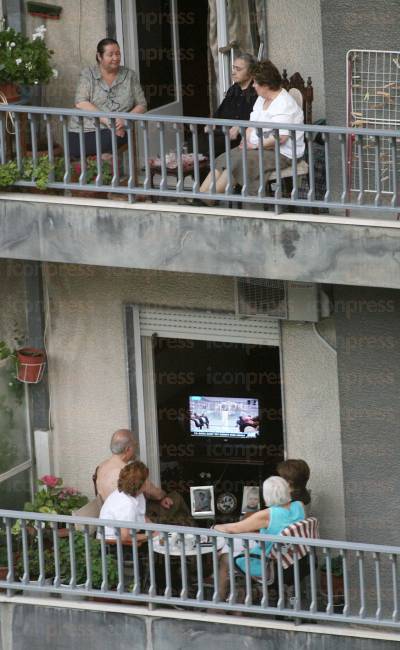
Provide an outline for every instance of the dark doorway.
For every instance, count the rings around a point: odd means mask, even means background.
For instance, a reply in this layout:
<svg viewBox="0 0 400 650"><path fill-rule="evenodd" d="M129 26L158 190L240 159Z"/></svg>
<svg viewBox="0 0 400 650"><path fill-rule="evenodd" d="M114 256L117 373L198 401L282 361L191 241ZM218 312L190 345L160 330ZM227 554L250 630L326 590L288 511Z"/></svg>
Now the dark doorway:
<svg viewBox="0 0 400 650"><path fill-rule="evenodd" d="M195 2L191 0L178 0L178 18L180 53L183 112L184 116L203 116L208 117L210 113L209 103L207 50L208 46L208 2L203 1Z"/></svg>
<svg viewBox="0 0 400 650"><path fill-rule="evenodd" d="M277 464L283 457L282 409L279 349L275 347L222 342L156 338L154 344L155 377L160 455L161 481L167 491L177 490L187 496L192 485L214 485L216 501L227 494L234 496L235 508L229 513L230 517L240 515L244 485L261 487L263 480L273 473ZM211 404L210 411L204 408L204 404ZM219 519L224 517L221 511Z"/></svg>

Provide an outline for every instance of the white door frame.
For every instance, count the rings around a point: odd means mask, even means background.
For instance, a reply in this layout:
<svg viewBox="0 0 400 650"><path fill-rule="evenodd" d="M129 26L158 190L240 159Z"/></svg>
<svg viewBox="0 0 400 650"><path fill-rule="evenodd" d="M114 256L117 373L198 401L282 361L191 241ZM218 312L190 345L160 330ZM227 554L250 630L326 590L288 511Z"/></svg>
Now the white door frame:
<svg viewBox="0 0 400 650"><path fill-rule="evenodd" d="M116 21L118 38L121 38L125 65L134 69L140 78L138 42L137 36L138 32L136 5L136 0L116 0ZM182 97L181 78L178 23L177 0L170 0L171 12L171 16L173 60L173 69L174 77L173 81L175 88L175 100L148 112L163 115L182 115ZM122 18L118 24L118 18L119 14ZM122 16L124 17L123 23Z"/></svg>

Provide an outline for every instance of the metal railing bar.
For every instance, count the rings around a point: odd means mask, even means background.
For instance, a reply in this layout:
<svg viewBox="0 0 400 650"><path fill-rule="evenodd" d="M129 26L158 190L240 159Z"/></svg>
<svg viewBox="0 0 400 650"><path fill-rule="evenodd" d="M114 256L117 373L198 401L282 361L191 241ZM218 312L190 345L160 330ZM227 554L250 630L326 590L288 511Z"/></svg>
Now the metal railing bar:
<svg viewBox="0 0 400 650"><path fill-rule="evenodd" d="M95 133L96 155L96 161L97 173L95 181L96 186L101 186L103 178L103 170L101 148L101 130L99 118L94 118Z"/></svg>
<svg viewBox="0 0 400 650"><path fill-rule="evenodd" d="M7 518L15 520L19 519L28 521L34 519L38 519L38 513L42 522L59 522L64 524L71 523L76 525L87 524L101 528L106 526L113 527L128 527L129 522L112 520L101 519L101 526L99 526L99 519L95 518L51 514L1 509L0 514L1 519ZM332 550L350 549L354 551L377 552L389 554L400 555L400 547L383 545L332 540L296 537L296 544L325 548L328 547ZM154 523L149 523L145 522L140 524L140 529L147 531L163 531L170 532L174 530L187 533L196 534L204 533L204 529L186 526L176 526ZM257 541L263 541L282 543L282 536L276 535L265 535L253 533L241 533L239 538ZM214 538L221 537L221 533L212 529L207 529L207 536ZM224 532L224 537L233 539L237 538L237 535Z"/></svg>
<svg viewBox="0 0 400 650"><path fill-rule="evenodd" d="M329 133L323 133L322 136L324 144L325 164L325 171L326 191L324 196L324 200L326 203L330 203L331 191L331 187L330 164L330 152L329 147L330 143L330 139Z"/></svg>
<svg viewBox="0 0 400 650"><path fill-rule="evenodd" d="M313 141L312 134L306 132L305 136L305 140L308 146L308 161L309 183L309 190L307 194L307 199L312 201L315 197L315 177L314 156Z"/></svg>
<svg viewBox="0 0 400 650"><path fill-rule="evenodd" d="M75 109L44 107L10 105L0 105L0 113L10 112L36 114L42 115L44 114L83 118L106 117L110 119L121 119L134 122L159 122L162 116L162 123L169 123L173 124L177 122L177 116L151 114L140 114L120 112L86 111ZM304 124L300 124L295 126L291 123L279 123L279 129L315 133L328 133L350 135L393 137L400 137L397 129L370 129L366 128ZM231 126L233 121L219 118L189 117L179 116L179 124L215 126ZM277 128L277 123L257 122L257 126L266 130L272 130ZM254 122L242 120L235 120L235 127L254 127Z"/></svg>
<svg viewBox="0 0 400 650"><path fill-rule="evenodd" d="M392 573L392 578L393 600L393 607L392 618L393 622L398 622L399 618L398 597L398 578L397 561L397 557L390 553L389 558L391 563Z"/></svg>

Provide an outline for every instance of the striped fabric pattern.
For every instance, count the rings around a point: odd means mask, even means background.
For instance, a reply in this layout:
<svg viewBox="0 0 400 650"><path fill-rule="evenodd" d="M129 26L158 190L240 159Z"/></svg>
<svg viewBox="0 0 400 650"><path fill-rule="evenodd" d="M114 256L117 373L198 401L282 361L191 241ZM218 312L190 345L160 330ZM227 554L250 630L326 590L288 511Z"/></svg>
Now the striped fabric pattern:
<svg viewBox="0 0 400 650"><path fill-rule="evenodd" d="M290 525L282 531L281 535L288 537L299 537L313 539L319 538L319 523L316 517L310 516L305 519ZM297 558L300 559L306 556L309 550L308 546L303 544L292 546L290 543L282 545L274 545L269 556L276 561L280 552L282 559L282 565L285 570L294 564L294 555L297 550Z"/></svg>

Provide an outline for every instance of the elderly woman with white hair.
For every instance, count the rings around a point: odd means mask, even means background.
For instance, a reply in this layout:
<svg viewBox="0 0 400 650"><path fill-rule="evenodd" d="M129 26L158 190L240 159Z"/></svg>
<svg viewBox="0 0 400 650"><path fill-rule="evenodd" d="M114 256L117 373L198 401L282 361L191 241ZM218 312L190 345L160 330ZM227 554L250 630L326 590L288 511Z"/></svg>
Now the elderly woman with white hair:
<svg viewBox="0 0 400 650"><path fill-rule="evenodd" d="M215 529L222 532L238 534L253 533L259 533L267 535L278 535L288 526L305 518L303 503L299 501L291 501L290 488L286 480L278 476L273 476L263 481L263 497L267 508L260 511L238 522L228 524L216 525ZM222 599L226 598L229 570L227 548L220 558L219 582L220 586L219 592ZM252 576L261 577L261 546L256 543L250 546L251 555L250 560L250 571ZM243 543L240 537L234 545L235 565L244 572L245 568L245 561ZM268 541L265 545L265 558L269 555L273 545Z"/></svg>

